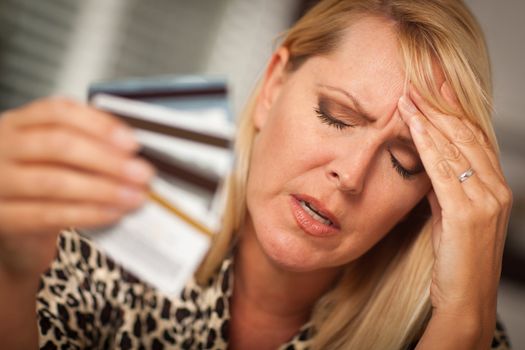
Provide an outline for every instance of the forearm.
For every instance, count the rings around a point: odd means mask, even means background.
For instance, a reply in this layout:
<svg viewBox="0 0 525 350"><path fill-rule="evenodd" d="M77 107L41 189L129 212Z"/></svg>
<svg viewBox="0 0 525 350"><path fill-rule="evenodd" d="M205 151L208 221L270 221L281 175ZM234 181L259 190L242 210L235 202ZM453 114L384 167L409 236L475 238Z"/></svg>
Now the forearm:
<svg viewBox="0 0 525 350"><path fill-rule="evenodd" d="M34 349L38 348L38 339L36 315L36 301L35 299L38 286L38 278L26 279L20 279L7 272L0 265L0 338L3 348L10 349Z"/></svg>
<svg viewBox="0 0 525 350"><path fill-rule="evenodd" d="M431 350L435 349L444 350L455 350L459 349L466 350L475 350L490 349L491 340L494 331L495 323L490 319L484 320L480 317L452 316L445 315L433 315L425 331L416 348L418 350Z"/></svg>

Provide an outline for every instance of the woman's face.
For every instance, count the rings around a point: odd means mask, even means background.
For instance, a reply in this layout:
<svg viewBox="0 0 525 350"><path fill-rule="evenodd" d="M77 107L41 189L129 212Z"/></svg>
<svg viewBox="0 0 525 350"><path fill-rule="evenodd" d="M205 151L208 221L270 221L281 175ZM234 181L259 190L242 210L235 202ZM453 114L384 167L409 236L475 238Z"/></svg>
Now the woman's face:
<svg viewBox="0 0 525 350"><path fill-rule="evenodd" d="M404 78L402 59L391 23L386 20L370 17L358 21L347 32L338 49L329 55L312 57L293 72L286 73L283 68L287 61L287 52L283 49L273 56L254 115L254 122L258 131L254 144L247 187L248 220L246 230L255 234L258 243L269 258L285 269L297 271L309 271L343 265L359 257L385 236L424 196L430 188L430 182L424 172L407 127L398 116L397 103L403 92Z"/></svg>

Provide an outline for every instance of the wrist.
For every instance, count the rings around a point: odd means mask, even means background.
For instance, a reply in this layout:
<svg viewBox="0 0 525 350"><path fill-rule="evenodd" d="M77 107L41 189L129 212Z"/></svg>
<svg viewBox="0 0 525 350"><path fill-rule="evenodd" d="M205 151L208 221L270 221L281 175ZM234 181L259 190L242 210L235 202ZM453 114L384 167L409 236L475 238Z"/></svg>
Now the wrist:
<svg viewBox="0 0 525 350"><path fill-rule="evenodd" d="M487 303L483 305L470 305L466 307L456 307L448 310L440 309L434 309L432 313L432 318L436 318L442 322L449 322L455 324L461 325L465 332L480 336L484 333L489 332L492 336L496 321L496 302L492 303Z"/></svg>
<svg viewBox="0 0 525 350"><path fill-rule="evenodd" d="M35 310L36 306L36 295L38 291L39 279L33 279L13 273L0 264L0 308L1 312L0 323L0 338L4 347L11 349L36 349L38 346L37 317Z"/></svg>
<svg viewBox="0 0 525 350"><path fill-rule="evenodd" d="M435 309L428 325L418 345L417 349L438 349L442 350L447 349L489 349L494 331L495 323L495 315L493 323L488 317L475 313L463 311L447 312L438 312Z"/></svg>

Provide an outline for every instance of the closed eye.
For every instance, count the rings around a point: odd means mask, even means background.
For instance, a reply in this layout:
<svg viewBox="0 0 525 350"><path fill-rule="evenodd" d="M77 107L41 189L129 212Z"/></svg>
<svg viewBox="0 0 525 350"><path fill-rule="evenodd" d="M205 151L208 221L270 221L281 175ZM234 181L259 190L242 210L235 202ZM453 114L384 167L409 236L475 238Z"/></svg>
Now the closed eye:
<svg viewBox="0 0 525 350"><path fill-rule="evenodd" d="M393 154L391 150L388 150L388 154L389 153L392 166L394 169L403 179L408 180L412 179L414 176L420 173L424 170L422 167L417 167L416 169L412 170L406 169Z"/></svg>
<svg viewBox="0 0 525 350"><path fill-rule="evenodd" d="M327 112L322 109L320 105L319 107L314 108L314 110L317 116L321 121L323 123L336 128L337 129L342 130L349 127L354 127L354 125L350 124L348 124L332 116Z"/></svg>

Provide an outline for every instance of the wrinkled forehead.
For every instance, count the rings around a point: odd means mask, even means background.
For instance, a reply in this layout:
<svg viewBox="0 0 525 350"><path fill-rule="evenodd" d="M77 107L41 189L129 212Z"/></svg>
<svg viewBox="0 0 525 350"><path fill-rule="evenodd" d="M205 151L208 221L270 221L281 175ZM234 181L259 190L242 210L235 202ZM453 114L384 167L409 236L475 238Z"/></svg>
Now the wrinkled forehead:
<svg viewBox="0 0 525 350"><path fill-rule="evenodd" d="M323 77L352 92L365 104L370 103L367 109L373 110L372 104L377 105L383 109L388 107L380 105L386 104L391 107L395 105L400 96L404 94L409 85L411 73L407 66L401 45L397 24L394 20L384 17L367 15L360 17L351 23L340 38L337 47L329 54L311 58L318 76ZM429 73L436 85L440 86L444 79L444 75L438 62L434 61L429 68Z"/></svg>
<svg viewBox="0 0 525 350"><path fill-rule="evenodd" d="M376 115L383 115L394 109L399 98L404 92L406 77L403 56L399 44L395 23L387 19L378 17L363 17L348 27L340 38L336 49L326 55L312 57L306 63L316 80L322 84L336 86L349 92L357 98L365 109Z"/></svg>

